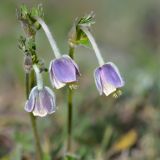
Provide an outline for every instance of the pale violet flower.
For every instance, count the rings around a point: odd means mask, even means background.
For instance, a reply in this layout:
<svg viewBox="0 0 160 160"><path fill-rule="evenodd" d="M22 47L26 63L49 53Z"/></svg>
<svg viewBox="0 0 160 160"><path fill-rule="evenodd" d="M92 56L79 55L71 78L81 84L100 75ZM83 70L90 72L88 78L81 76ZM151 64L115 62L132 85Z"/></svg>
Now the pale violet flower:
<svg viewBox="0 0 160 160"><path fill-rule="evenodd" d="M118 89L116 88L120 88L124 86L124 82L120 74L118 69L115 64L111 63L113 62L109 62L97 68L94 73L94 77L96 85L97 88L101 96L103 92L106 96L107 96L111 94L112 93L113 93Z"/></svg>
<svg viewBox="0 0 160 160"><path fill-rule="evenodd" d="M78 81L78 76L79 78L80 74L78 66L69 56L65 55L64 55L59 58L55 59L50 62L49 72L50 76L50 79L53 86L54 87L57 89L61 88L67 84L73 83Z"/></svg>
<svg viewBox="0 0 160 160"><path fill-rule="evenodd" d="M43 89L39 90L37 86L33 87L30 93L29 98L26 103L25 106L25 110L28 112L32 112L34 116L38 116L43 117L47 115L47 114L51 114L56 111L56 107L55 96L51 89L48 87L43 87Z"/></svg>
<svg viewBox="0 0 160 160"><path fill-rule="evenodd" d="M38 21L41 25L48 39L52 49L55 55L56 59L52 60L50 63L49 69L50 79L53 86L54 87L57 89L59 89L63 87L67 84L70 84L70 87L74 88L74 83L78 81L78 78L80 74L78 66L68 55L63 55L62 57L58 47L57 46L55 39L53 38L51 33L48 27L42 18L37 18Z"/></svg>
<svg viewBox="0 0 160 160"><path fill-rule="evenodd" d="M94 77L96 85L97 88L101 96L103 92L106 96L107 96L114 92L119 88L124 86L124 82L116 65L111 62L105 63L102 56L100 51L93 36L89 30L88 27L82 26L81 25L81 30L85 33L91 43L92 46L94 50L100 67L96 68L95 72L94 73ZM117 94L115 93L114 97L117 97ZM120 94L119 92L118 94Z"/></svg>

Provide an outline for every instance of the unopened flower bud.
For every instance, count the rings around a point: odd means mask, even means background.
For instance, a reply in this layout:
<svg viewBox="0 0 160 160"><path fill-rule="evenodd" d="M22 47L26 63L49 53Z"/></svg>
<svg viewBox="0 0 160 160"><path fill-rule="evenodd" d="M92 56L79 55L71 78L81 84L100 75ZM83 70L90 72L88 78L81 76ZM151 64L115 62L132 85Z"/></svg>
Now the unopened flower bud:
<svg viewBox="0 0 160 160"><path fill-rule="evenodd" d="M32 67L32 57L29 55L25 55L24 60L24 68L27 74L28 73L31 71Z"/></svg>
<svg viewBox="0 0 160 160"><path fill-rule="evenodd" d="M37 21L34 23L34 27L37 29L35 30L39 30L41 27L41 26Z"/></svg>

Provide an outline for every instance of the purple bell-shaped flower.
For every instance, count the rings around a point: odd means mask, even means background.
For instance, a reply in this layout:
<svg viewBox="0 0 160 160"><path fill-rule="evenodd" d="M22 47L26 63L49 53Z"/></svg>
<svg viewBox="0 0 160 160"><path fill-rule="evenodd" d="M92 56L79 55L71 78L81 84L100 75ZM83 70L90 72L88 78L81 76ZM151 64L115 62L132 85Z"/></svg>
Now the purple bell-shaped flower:
<svg viewBox="0 0 160 160"><path fill-rule="evenodd" d="M37 86L35 86L31 91L29 97L29 98L26 103L25 106L25 110L28 112L33 112L34 117L35 116L38 116L43 117L54 112L55 112L56 108L55 96L51 89L47 87L43 87L43 89L39 90Z"/></svg>
<svg viewBox="0 0 160 160"><path fill-rule="evenodd" d="M94 73L94 77L96 85L97 88L101 96L103 92L106 96L107 96L112 93L116 91L118 87L119 88L124 86L124 82L120 74L118 69L115 64L111 63L113 62L109 62L105 64L100 67L97 68Z"/></svg>
<svg viewBox="0 0 160 160"><path fill-rule="evenodd" d="M95 72L94 73L94 77L96 85L97 88L101 96L103 92L106 96L107 96L114 92L119 88L124 86L124 82L116 65L111 62L105 63L102 56L100 51L98 47L94 38L88 28L89 27L81 26L80 25L81 30L85 33L91 43L92 46L94 50L100 67L96 68ZM117 97L117 95L114 96Z"/></svg>
<svg viewBox="0 0 160 160"><path fill-rule="evenodd" d="M49 70L50 78L51 82L54 88L55 87L57 89L61 88L67 84L73 83L78 81L78 77L80 76L79 68L77 64L68 56L66 55L64 55L61 57L51 61L50 64Z"/></svg>
<svg viewBox="0 0 160 160"><path fill-rule="evenodd" d="M67 84L71 84L77 82L80 74L79 69L76 63L67 55L63 55L62 57L58 47L57 46L55 39L53 38L51 33L48 27L44 21L40 18L37 18L38 21L41 25L48 39L52 49L55 55L56 59L52 60L50 63L49 69L50 79L53 86L54 87L57 89L59 89L63 87ZM71 85L71 87L74 87L74 85Z"/></svg>

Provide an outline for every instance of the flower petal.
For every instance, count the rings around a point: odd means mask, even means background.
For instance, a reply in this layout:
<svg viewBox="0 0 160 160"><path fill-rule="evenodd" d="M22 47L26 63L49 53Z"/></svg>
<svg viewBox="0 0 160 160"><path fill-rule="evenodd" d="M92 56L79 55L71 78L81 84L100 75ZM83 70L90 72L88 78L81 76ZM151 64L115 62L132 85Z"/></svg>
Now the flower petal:
<svg viewBox="0 0 160 160"><path fill-rule="evenodd" d="M103 91L106 96L107 96L116 91L116 89L112 84L105 82L102 81L103 87Z"/></svg>
<svg viewBox="0 0 160 160"><path fill-rule="evenodd" d="M94 73L94 78L96 85L97 88L100 94L101 96L102 94L102 85L100 75L100 70L102 69L98 68L97 68Z"/></svg>
<svg viewBox="0 0 160 160"><path fill-rule="evenodd" d="M102 69L101 77L103 80L103 82L111 85L115 87L116 88L118 88L124 86L124 82L120 74L118 69L115 64L114 64L111 62L105 64L101 67ZM112 86L111 88L113 88Z"/></svg>
<svg viewBox="0 0 160 160"><path fill-rule="evenodd" d="M75 61L69 56L67 55L63 55L62 57L68 58L73 64L75 67L76 71L76 75L79 76L81 75L80 72L79 68Z"/></svg>
<svg viewBox="0 0 160 160"><path fill-rule="evenodd" d="M43 117L47 115L47 111L43 106L41 102L40 97L41 96L37 95L35 101L35 106L33 111L33 115L36 116L38 116Z"/></svg>
<svg viewBox="0 0 160 160"><path fill-rule="evenodd" d="M24 108L27 112L31 112L34 108L35 102L35 98L38 93L38 90L36 85L31 91L29 97L29 98L26 103Z"/></svg>
<svg viewBox="0 0 160 160"><path fill-rule="evenodd" d="M56 76L56 80L61 82L64 83L68 83L72 82L77 81L76 73L76 69L74 65L70 59L65 57L63 57L58 59L57 59L53 61L52 66L52 73L53 71L55 78Z"/></svg>
<svg viewBox="0 0 160 160"><path fill-rule="evenodd" d="M55 100L55 96L51 89L47 87L45 87L43 91L40 91L39 96L40 96L40 100L42 105L45 109L47 112L47 113L51 114L51 113L55 112L56 108Z"/></svg>
<svg viewBox="0 0 160 160"><path fill-rule="evenodd" d="M56 88L57 89L59 89L65 86L66 84L59 81L58 81L54 75L53 68L52 70L52 65L53 61L50 62L49 71L50 79L52 86Z"/></svg>

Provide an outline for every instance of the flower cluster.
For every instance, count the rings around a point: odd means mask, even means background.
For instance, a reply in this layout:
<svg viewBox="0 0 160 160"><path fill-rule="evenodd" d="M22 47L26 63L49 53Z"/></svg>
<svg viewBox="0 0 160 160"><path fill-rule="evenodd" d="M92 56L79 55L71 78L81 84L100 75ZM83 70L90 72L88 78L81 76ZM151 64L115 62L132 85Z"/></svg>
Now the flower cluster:
<svg viewBox="0 0 160 160"><path fill-rule="evenodd" d="M75 25L74 23L74 29L71 36L69 40L71 47L75 47L76 45L83 44L90 42L92 46L98 61L99 67L95 69L94 76L96 86L101 96L103 93L107 96L115 92L119 88L124 87L124 82L122 78L118 69L115 64L111 62L105 63L100 52L98 47L89 29L93 21L93 14L89 15L85 16L79 20ZM49 74L51 83L53 88L60 89L66 85L70 86L78 82L78 78L80 75L79 67L76 63L70 56L61 54L53 37L48 27L44 21L39 15L34 18L33 24L38 23L39 28L43 29L47 37L52 48L56 58L52 60L49 65ZM27 73L33 68L36 75L37 85L31 89L31 91L27 101L25 105L25 110L28 112L33 112L33 115L43 117L56 111L56 103L55 96L53 92L50 88L43 85L43 81L42 76L41 69L39 66L39 59L33 60L36 56L35 52L29 56L27 54L27 61L25 61L25 66L27 66ZM22 13L23 18L25 17ZM30 29L34 30L33 28ZM21 21L26 22L27 21Z"/></svg>

